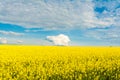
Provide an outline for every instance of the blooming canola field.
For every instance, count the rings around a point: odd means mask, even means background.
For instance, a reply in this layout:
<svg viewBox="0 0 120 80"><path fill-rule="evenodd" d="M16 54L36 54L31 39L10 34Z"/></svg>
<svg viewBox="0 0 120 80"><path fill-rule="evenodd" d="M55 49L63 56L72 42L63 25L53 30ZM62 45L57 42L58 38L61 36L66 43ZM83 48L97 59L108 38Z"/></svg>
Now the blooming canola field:
<svg viewBox="0 0 120 80"><path fill-rule="evenodd" d="M14 45L0 45L0 80L120 80L120 47L86 47L68 46L34 46Z"/></svg>

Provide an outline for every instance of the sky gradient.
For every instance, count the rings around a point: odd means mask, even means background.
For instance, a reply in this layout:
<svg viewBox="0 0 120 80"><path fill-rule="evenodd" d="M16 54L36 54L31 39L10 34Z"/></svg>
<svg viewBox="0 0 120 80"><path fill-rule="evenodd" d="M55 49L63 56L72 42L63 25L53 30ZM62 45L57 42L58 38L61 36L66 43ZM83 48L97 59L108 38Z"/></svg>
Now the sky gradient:
<svg viewBox="0 0 120 80"><path fill-rule="evenodd" d="M91 46L120 46L120 0L0 0L0 43L3 44L19 44L40 45L63 45L64 42L66 45L70 45Z"/></svg>

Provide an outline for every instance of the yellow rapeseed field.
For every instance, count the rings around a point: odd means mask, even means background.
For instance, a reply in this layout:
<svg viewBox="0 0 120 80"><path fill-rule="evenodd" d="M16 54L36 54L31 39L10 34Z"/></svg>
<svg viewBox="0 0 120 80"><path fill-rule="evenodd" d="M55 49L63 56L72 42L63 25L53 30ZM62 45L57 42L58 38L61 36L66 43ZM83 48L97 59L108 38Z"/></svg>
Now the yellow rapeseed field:
<svg viewBox="0 0 120 80"><path fill-rule="evenodd" d="M15 46L9 45L0 45L0 80L120 80L120 47L74 47L56 46L27 46L13 45Z"/></svg>

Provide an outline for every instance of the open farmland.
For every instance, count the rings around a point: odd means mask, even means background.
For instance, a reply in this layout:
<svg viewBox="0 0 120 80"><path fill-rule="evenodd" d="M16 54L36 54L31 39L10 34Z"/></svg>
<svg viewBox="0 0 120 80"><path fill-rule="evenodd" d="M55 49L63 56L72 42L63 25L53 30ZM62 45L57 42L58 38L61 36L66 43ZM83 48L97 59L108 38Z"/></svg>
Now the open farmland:
<svg viewBox="0 0 120 80"><path fill-rule="evenodd" d="M0 48L0 80L120 80L120 47L76 47L48 46L23 46L13 45L15 46L9 45L1 45Z"/></svg>

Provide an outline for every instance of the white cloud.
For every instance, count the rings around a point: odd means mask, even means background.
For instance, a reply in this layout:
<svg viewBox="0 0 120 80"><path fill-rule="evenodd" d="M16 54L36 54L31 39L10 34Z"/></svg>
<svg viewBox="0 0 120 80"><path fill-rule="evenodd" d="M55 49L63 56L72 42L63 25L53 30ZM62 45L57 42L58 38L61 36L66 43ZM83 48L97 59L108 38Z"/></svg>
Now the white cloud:
<svg viewBox="0 0 120 80"><path fill-rule="evenodd" d="M92 1L92 0L87 1L77 0L69 1L71 0L46 0L48 1L44 0L0 0L0 21L2 22L14 24L20 25L27 28L42 28L51 30L60 29L66 29L79 28L83 28L100 27L105 27L113 24L113 20L106 20L106 18L100 19L96 17L94 10L94 4Z"/></svg>
<svg viewBox="0 0 120 80"><path fill-rule="evenodd" d="M0 38L0 43L3 44L7 44L8 42L6 38Z"/></svg>
<svg viewBox="0 0 120 80"><path fill-rule="evenodd" d="M63 34L60 34L56 36L47 36L47 39L53 42L55 46L56 45L62 45L67 46L68 45L70 41L69 37Z"/></svg>
<svg viewBox="0 0 120 80"><path fill-rule="evenodd" d="M25 35L22 33L15 32L11 31L8 31L0 30L0 34L9 35L18 36Z"/></svg>

